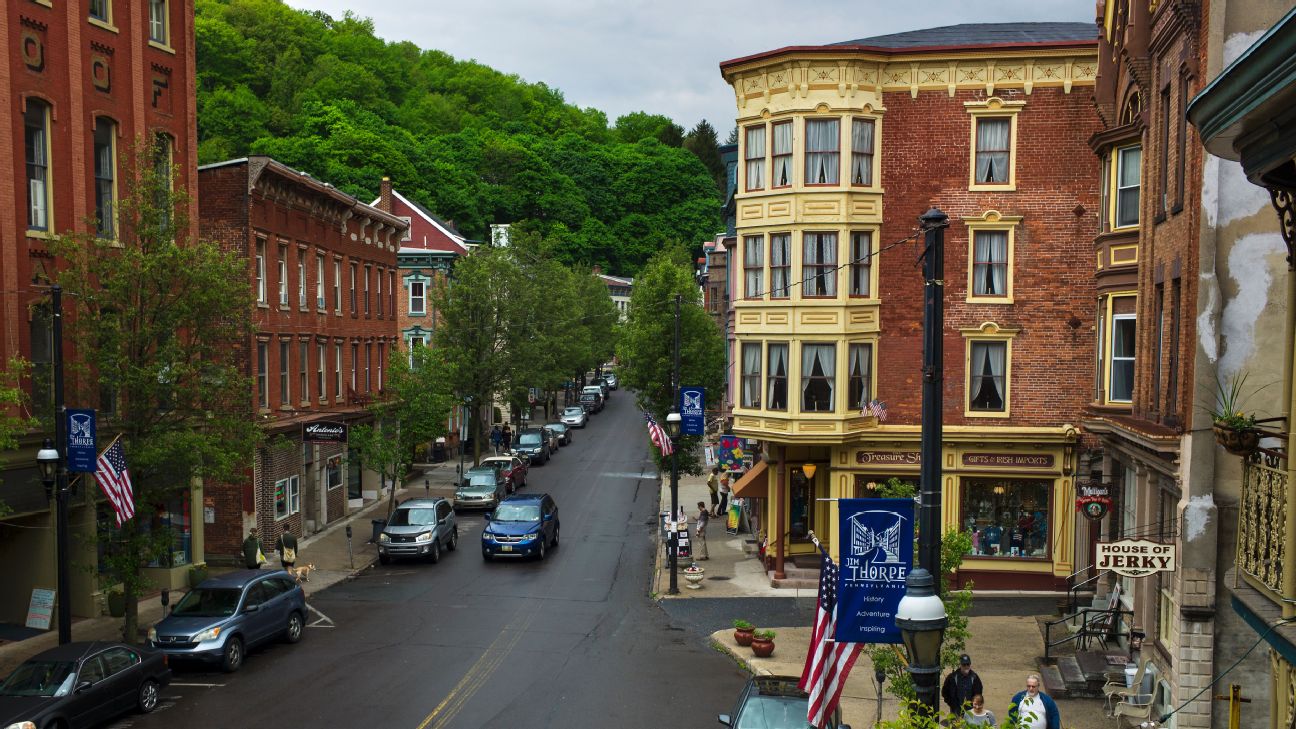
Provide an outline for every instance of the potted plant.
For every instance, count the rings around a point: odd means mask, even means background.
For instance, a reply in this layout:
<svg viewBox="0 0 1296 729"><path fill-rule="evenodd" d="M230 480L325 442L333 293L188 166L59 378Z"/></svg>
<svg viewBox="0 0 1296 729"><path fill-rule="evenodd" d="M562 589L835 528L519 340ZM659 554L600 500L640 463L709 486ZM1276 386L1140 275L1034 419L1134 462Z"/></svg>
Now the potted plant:
<svg viewBox="0 0 1296 729"><path fill-rule="evenodd" d="M1245 413L1240 409L1241 392L1247 376L1242 374L1230 379L1227 387L1221 382L1217 381L1217 405L1209 410L1217 442L1228 452L1234 455L1245 456L1255 452L1259 444L1260 434L1256 427L1256 419L1254 414Z"/></svg>
<svg viewBox="0 0 1296 729"><path fill-rule="evenodd" d="M188 572L188 583L191 588L195 588L209 577L209 571L207 566L204 562L191 566Z"/></svg>
<svg viewBox="0 0 1296 729"><path fill-rule="evenodd" d="M735 629L734 638L737 644L745 647L751 645L754 637L754 625L749 621L742 619L734 619L733 624Z"/></svg>
<svg viewBox="0 0 1296 729"><path fill-rule="evenodd" d="M115 617L123 617L125 614L126 604L125 592L121 589L115 588L108 591L106 596L108 609L110 616Z"/></svg>
<svg viewBox="0 0 1296 729"><path fill-rule="evenodd" d="M776 635L774 631L766 630L754 631L751 647L755 656L763 658L771 656L774 651L775 647L774 639Z"/></svg>

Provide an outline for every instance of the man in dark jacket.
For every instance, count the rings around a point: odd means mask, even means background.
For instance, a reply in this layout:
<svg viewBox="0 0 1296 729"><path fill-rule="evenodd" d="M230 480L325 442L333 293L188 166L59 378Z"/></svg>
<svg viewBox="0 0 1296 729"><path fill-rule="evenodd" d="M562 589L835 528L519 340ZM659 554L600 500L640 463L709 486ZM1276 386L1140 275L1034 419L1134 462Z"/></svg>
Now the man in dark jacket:
<svg viewBox="0 0 1296 729"><path fill-rule="evenodd" d="M249 569L259 569L261 562L259 558L260 552L260 543L257 534L257 528L251 528L249 536L244 541L242 547L245 565Z"/></svg>
<svg viewBox="0 0 1296 729"><path fill-rule="evenodd" d="M973 697L979 694L983 694L983 686L979 677L971 667L971 660L969 655L964 654L960 656L959 668L948 675L943 684L941 694L951 713L957 716L962 716Z"/></svg>

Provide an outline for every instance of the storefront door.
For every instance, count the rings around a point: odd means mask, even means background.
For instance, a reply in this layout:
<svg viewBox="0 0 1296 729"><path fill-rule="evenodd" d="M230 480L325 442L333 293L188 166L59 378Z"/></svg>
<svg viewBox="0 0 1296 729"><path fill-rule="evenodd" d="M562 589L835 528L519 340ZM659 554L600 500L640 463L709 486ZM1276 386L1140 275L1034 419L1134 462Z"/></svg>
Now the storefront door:
<svg viewBox="0 0 1296 729"><path fill-rule="evenodd" d="M815 531L815 482L813 477L807 478L800 467L791 467L789 510L789 537L792 542L810 542L810 532Z"/></svg>

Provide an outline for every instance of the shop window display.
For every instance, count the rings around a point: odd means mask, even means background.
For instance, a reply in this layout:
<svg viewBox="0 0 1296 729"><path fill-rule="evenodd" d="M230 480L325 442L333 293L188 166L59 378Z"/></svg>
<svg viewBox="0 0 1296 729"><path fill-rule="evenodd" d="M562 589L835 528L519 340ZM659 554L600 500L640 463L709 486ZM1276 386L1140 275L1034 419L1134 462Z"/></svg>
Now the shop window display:
<svg viewBox="0 0 1296 729"><path fill-rule="evenodd" d="M972 533L972 555L988 557L1048 558L1048 525L1051 483L1043 480L1020 480L965 478L962 482L962 523L964 528Z"/></svg>

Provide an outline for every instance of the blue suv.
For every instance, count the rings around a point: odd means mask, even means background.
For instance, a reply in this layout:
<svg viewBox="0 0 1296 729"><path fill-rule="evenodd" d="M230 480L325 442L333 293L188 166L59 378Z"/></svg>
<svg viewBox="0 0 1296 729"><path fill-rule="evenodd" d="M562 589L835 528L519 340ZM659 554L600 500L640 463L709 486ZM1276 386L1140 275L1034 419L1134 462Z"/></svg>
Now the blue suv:
<svg viewBox="0 0 1296 729"><path fill-rule="evenodd" d="M556 548L559 543L560 520L556 503L548 494L517 494L504 499L487 518L488 522L482 533L482 555L487 562L496 557L520 557L533 556L543 561L549 548Z"/></svg>
<svg viewBox="0 0 1296 729"><path fill-rule="evenodd" d="M259 644L281 638L289 643L297 643L303 635L306 606L303 588L284 571L243 570L207 579L180 600L170 614L148 631L148 644L175 659L190 659L219 663L224 671L233 672L241 667L247 650Z"/></svg>

